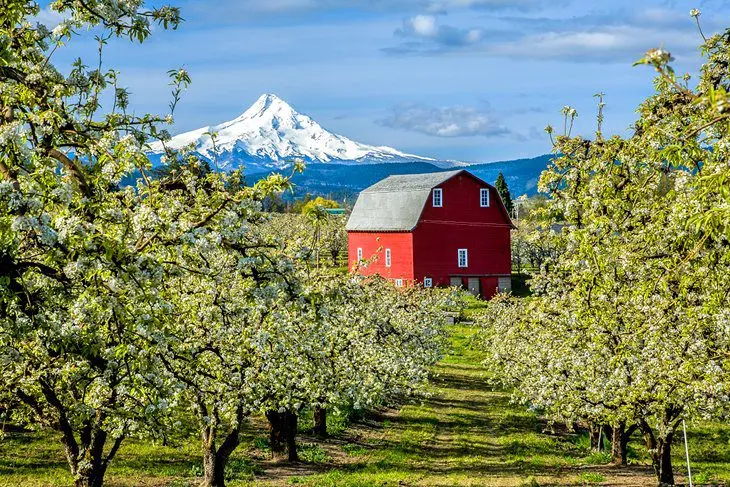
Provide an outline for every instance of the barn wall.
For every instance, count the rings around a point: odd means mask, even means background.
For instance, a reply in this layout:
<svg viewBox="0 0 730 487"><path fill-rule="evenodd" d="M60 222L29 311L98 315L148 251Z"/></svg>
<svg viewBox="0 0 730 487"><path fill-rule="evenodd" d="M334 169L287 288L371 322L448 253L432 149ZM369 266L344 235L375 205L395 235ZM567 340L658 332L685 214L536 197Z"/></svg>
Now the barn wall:
<svg viewBox="0 0 730 487"><path fill-rule="evenodd" d="M414 245L414 273L416 281L422 281L424 277L432 277L435 285L449 285L451 276L464 276L465 286L467 276L481 276L482 295L489 297L494 294L497 284L496 275L511 275L510 222L499 202L497 192L493 187L484 185L467 175L458 175L438 187L443 189L443 207L433 207L431 197L427 202L419 223L413 233ZM458 268L457 252L460 248L468 248L468 268ZM487 186L490 190L490 207L480 207L479 189Z"/></svg>
<svg viewBox="0 0 730 487"><path fill-rule="evenodd" d="M378 274L386 278L393 279L399 278L405 281L413 281L414 277L413 256L413 242L412 233L406 232L399 233L391 232L348 232L348 242L349 268L353 269L357 262L357 247L363 248L363 259L372 261L365 267L361 266L358 271L364 275L371 275ZM391 267L385 267L385 248L391 248Z"/></svg>
<svg viewBox="0 0 730 487"><path fill-rule="evenodd" d="M495 227L453 224L425 223L419 225L414 232L414 275L416 280L422 281L424 277L433 277L435 285L448 285L450 276L494 276L496 285L496 275L511 275L510 230L506 227ZM468 268L458 268L458 249L468 248Z"/></svg>
<svg viewBox="0 0 730 487"><path fill-rule="evenodd" d="M421 223L430 221L471 223L501 225L510 225L510 222L500 202L499 195L494 187L482 183L467 173L462 173L450 179L438 187L443 190L443 207L432 207L432 197L428 198L420 219ZM483 186L490 189L490 206L485 208L480 207L480 190Z"/></svg>

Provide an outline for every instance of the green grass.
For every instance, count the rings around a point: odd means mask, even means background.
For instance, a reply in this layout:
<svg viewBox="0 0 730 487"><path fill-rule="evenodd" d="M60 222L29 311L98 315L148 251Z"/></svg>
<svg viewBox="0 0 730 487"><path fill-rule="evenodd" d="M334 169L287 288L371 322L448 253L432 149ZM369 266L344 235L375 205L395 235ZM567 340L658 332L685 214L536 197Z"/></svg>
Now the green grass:
<svg viewBox="0 0 730 487"><path fill-rule="evenodd" d="M320 440L307 434L312 420L302 417L299 453L304 463L296 465L272 461L264 424L257 419L246 433L244 442L234 455L226 475L230 486L266 485L345 486L355 487L417 485L430 486L460 486L631 485L651 485L655 482L638 435L631 443L629 468L619 468L608 465L608 454L589 451L586 434L550 424L534 412L510 402L509 393L491 386L486 370L481 366L482 355L468 346L477 329L456 325L450 328L452 340L450 352L434 370L428 396L399 407L364 416L347 426L348 411L330 415L328 422L333 438ZM194 486L201 472L198 443L193 439L178 446L164 446L141 442L129 442L122 449L109 471L107 486ZM54 434L38 433L11 433L0 439L0 486L58 486L72 484L60 447ZM715 423L688 424L689 441L695 485L730 482L730 427ZM685 463L683 445L678 442L674 447L677 482L684 482Z"/></svg>

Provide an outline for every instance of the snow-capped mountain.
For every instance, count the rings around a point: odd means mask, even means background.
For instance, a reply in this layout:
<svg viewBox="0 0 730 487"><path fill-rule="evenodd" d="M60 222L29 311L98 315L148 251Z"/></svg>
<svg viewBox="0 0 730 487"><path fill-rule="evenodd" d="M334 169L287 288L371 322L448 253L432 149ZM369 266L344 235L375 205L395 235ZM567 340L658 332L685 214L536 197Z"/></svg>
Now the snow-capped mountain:
<svg viewBox="0 0 730 487"><path fill-rule="evenodd" d="M336 163L341 164L399 162L428 162L442 166L451 166L460 164L404 153L390 147L365 145L328 131L307 115L299 113L283 100L272 94L264 94L249 108L235 119L214 126L210 126L177 135L167 142L168 146L178 149L193 144L197 153L223 170L244 166L247 173L264 172L283 168L292 164L295 159L300 159L307 163ZM163 153L161 144L152 145L152 155ZM216 133L215 150L210 133Z"/></svg>

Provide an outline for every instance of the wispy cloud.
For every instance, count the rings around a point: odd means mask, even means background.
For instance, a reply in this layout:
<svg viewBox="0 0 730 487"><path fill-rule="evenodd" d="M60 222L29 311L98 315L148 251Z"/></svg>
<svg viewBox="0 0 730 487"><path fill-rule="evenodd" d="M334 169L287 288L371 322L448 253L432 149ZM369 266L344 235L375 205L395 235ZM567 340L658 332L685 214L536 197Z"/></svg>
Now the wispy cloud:
<svg viewBox="0 0 730 487"><path fill-rule="evenodd" d="M486 56L539 60L557 60L575 62L632 62L650 48L662 46L679 56L695 53L701 40L689 14L657 7L637 10L620 10L609 12L592 12L588 14L564 18L560 17L520 16L482 17L483 26L474 26L471 19L469 26L445 25L439 23L440 17L432 15L418 15L405 20L402 26L395 30L395 36L405 40L397 45L385 48L384 52L391 54L453 54L465 51L481 53ZM721 27L716 21L709 20L703 24L708 32Z"/></svg>
<svg viewBox="0 0 730 487"><path fill-rule="evenodd" d="M54 10L51 10L50 7L45 7L40 10L38 14L31 19L31 22L36 22L44 25L49 28L53 28L62 22L66 17L66 16Z"/></svg>
<svg viewBox="0 0 730 487"><path fill-rule="evenodd" d="M438 108L420 104L405 104L394 107L387 118L380 120L381 124L388 127L406 130L439 137L501 136L510 134L509 130L500 124L488 110L482 110L472 107L459 106Z"/></svg>
<svg viewBox="0 0 730 487"><path fill-rule="evenodd" d="M556 32L528 35L516 41L489 45L488 54L535 60L558 60L574 62L616 62L629 63L637 59L650 48L663 46L676 55L683 55L696 50L699 43L696 35L689 28L687 32L677 31L669 33L665 30L650 29L623 25L625 26L610 26L588 31Z"/></svg>
<svg viewBox="0 0 730 487"><path fill-rule="evenodd" d="M396 35L403 37L407 37L428 40L443 46L466 46L476 44L482 40L484 33L482 29L473 28L469 29L461 29L445 25L439 25L436 16L430 15L418 15L403 21L402 27L396 30Z"/></svg>
<svg viewBox="0 0 730 487"><path fill-rule="evenodd" d="M548 4L548 0L209 0L204 3L197 0L188 0L183 6L183 12L191 11L198 15L229 20L266 15L297 15L305 13L350 12L410 13L421 12L432 14L441 14L458 10L478 10L492 12L524 12L536 9Z"/></svg>

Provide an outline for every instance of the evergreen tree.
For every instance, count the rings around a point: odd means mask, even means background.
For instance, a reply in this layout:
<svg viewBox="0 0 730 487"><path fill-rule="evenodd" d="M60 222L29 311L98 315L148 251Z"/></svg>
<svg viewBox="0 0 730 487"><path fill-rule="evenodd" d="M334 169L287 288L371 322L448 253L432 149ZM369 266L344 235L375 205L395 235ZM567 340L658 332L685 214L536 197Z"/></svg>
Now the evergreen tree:
<svg viewBox="0 0 730 487"><path fill-rule="evenodd" d="M495 187L507 210L510 216L513 214L513 204L510 192L505 179L501 171L497 178L495 183Z"/></svg>

